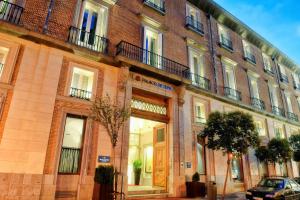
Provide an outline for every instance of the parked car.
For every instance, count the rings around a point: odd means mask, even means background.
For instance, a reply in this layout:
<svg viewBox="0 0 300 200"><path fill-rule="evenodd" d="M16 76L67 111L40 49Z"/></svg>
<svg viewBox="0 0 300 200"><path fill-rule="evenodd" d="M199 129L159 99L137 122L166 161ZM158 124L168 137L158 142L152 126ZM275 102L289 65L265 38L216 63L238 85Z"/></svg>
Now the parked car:
<svg viewBox="0 0 300 200"><path fill-rule="evenodd" d="M300 200L300 186L298 183L291 179L286 177L266 177L261 180L257 186L246 191L246 199L249 200Z"/></svg>

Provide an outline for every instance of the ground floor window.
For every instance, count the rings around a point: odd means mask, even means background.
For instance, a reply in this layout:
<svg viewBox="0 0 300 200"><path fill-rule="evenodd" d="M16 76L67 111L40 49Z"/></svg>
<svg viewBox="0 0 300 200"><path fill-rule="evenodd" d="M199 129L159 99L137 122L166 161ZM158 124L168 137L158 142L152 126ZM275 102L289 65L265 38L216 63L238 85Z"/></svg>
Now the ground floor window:
<svg viewBox="0 0 300 200"><path fill-rule="evenodd" d="M204 144L203 140L199 137L197 137L196 151L197 159L196 157L197 161L197 169L196 169L199 174L205 174L205 157Z"/></svg>
<svg viewBox="0 0 300 200"><path fill-rule="evenodd" d="M243 181L243 176L242 163L242 159L240 157L234 156L231 163L231 176L234 181Z"/></svg>
<svg viewBox="0 0 300 200"><path fill-rule="evenodd" d="M59 173L74 174L78 173L80 168L81 158L81 153L83 142L83 138L85 126L85 118L78 116L71 115L67 115L65 123L63 138L63 140L61 150L59 167L58 171Z"/></svg>

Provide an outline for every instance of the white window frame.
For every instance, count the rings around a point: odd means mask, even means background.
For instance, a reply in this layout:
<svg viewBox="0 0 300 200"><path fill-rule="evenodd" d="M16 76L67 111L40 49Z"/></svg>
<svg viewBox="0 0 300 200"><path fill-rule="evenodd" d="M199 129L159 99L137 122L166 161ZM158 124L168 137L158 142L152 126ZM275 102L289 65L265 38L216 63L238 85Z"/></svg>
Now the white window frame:
<svg viewBox="0 0 300 200"><path fill-rule="evenodd" d="M237 63L229 59L223 57L221 60L222 60L223 74L224 82L224 86L236 90L236 77L235 73L236 69L235 70ZM231 76L229 81L226 75L227 70L228 71L232 71L232 73L231 73L233 77L232 78Z"/></svg>
<svg viewBox="0 0 300 200"><path fill-rule="evenodd" d="M279 107L278 96L277 91L278 85L273 84L269 83L268 84L269 93L271 104L271 105L277 107L277 108Z"/></svg>
<svg viewBox="0 0 300 200"><path fill-rule="evenodd" d="M195 123L204 123L202 124L206 123L206 107L204 103L200 101L195 101L194 106L194 119ZM199 106L200 108L200 116L198 116L197 109Z"/></svg>
<svg viewBox="0 0 300 200"><path fill-rule="evenodd" d="M284 92L285 98L287 109L288 112L293 113L293 107L291 98L291 94L288 92Z"/></svg>
<svg viewBox="0 0 300 200"><path fill-rule="evenodd" d="M197 22L201 23L201 13L200 9L194 6L187 2L186 5L186 17L190 17L193 16L195 17L194 21Z"/></svg>
<svg viewBox="0 0 300 200"><path fill-rule="evenodd" d="M253 52L253 50L251 44L245 40L242 40L244 53L244 54L246 58L248 53L249 53L253 55L254 55Z"/></svg>
<svg viewBox="0 0 300 200"><path fill-rule="evenodd" d="M255 127L256 127L259 134L259 136L263 137L267 136L266 127L266 125L265 120L257 119L255 119L254 124L255 122ZM256 126L258 125L261 127Z"/></svg>
<svg viewBox="0 0 300 200"><path fill-rule="evenodd" d="M199 76L204 77L205 72L204 71L204 56L203 52L194 48L190 47L188 47L189 63L189 65L191 73L199 75ZM196 73L194 70L194 65L193 67L194 62L193 58L196 57L198 60L198 72L200 73Z"/></svg>
<svg viewBox="0 0 300 200"><path fill-rule="evenodd" d="M287 68L283 65L281 64L277 64L279 65L280 73L287 76L286 69Z"/></svg>
<svg viewBox="0 0 300 200"><path fill-rule="evenodd" d="M229 30L224 26L220 24L218 24L218 29L219 41L220 43L224 43L224 41L222 39L222 34L224 38L230 41L232 41L231 39Z"/></svg>
<svg viewBox="0 0 300 200"><path fill-rule="evenodd" d="M248 74L249 84L251 96L253 98L260 99L259 87L258 85L259 75L254 73L254 72L249 71L247 72Z"/></svg>
<svg viewBox="0 0 300 200"><path fill-rule="evenodd" d="M269 56L267 54L263 53L262 53L264 68L271 71L272 71L271 61Z"/></svg>

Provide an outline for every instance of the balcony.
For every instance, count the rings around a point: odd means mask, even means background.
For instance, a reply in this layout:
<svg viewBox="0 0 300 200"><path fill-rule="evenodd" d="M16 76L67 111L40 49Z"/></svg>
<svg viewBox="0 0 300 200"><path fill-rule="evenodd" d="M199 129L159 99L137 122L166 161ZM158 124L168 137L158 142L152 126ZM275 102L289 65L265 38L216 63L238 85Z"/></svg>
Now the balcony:
<svg viewBox="0 0 300 200"><path fill-rule="evenodd" d="M261 110L265 110L265 105L264 101L261 100L257 98L251 97L250 101L251 99L251 105L256 108Z"/></svg>
<svg viewBox="0 0 300 200"><path fill-rule="evenodd" d="M282 73L280 73L280 81L284 83L289 83L288 76Z"/></svg>
<svg viewBox="0 0 300 200"><path fill-rule="evenodd" d="M220 46L232 52L233 50L233 44L231 40L227 38L222 34L221 35L220 42Z"/></svg>
<svg viewBox="0 0 300 200"><path fill-rule="evenodd" d="M272 113L279 116L284 117L285 117L285 113L283 109L275 106L272 106Z"/></svg>
<svg viewBox="0 0 300 200"><path fill-rule="evenodd" d="M85 100L90 100L92 95L93 94L89 91L84 90L76 88L71 87L70 90L70 96L73 97Z"/></svg>
<svg viewBox="0 0 300 200"><path fill-rule="evenodd" d="M253 64L256 64L256 59L254 55L250 52L249 51L245 51L245 60Z"/></svg>
<svg viewBox="0 0 300 200"><path fill-rule="evenodd" d="M109 42L107 38L99 36L92 32L88 32L75 27L70 27L69 31L68 42L76 45L82 47L89 49L93 51L102 53L106 54L108 50L108 42Z"/></svg>
<svg viewBox="0 0 300 200"><path fill-rule="evenodd" d="M288 119L292 120L293 121L298 122L299 120L297 115L293 113L289 112L287 112L287 115Z"/></svg>
<svg viewBox="0 0 300 200"><path fill-rule="evenodd" d="M189 29L194 31L201 35L204 35L204 31L203 24L200 22L191 17L192 16L187 16L186 19L186 27L189 28Z"/></svg>
<svg viewBox="0 0 300 200"><path fill-rule="evenodd" d="M234 89L228 87L224 87L224 95L229 98L239 101L243 100L242 99L241 94L241 92Z"/></svg>
<svg viewBox="0 0 300 200"><path fill-rule="evenodd" d="M165 1L163 0L159 0L158 4L157 1L151 0L143 0L143 3L148 6L154 9L159 12L163 15L165 15L166 10L165 9Z"/></svg>
<svg viewBox="0 0 300 200"><path fill-rule="evenodd" d="M164 57L152 52L134 45L124 41L121 41L117 46L117 50L116 55L122 56L132 60L140 62L153 67L160 70L173 74L186 79L190 79L190 72L188 67Z"/></svg>
<svg viewBox="0 0 300 200"><path fill-rule="evenodd" d="M266 67L265 65L264 70L264 72L272 76L274 76L275 73L274 72L272 68L270 67Z"/></svg>
<svg viewBox="0 0 300 200"><path fill-rule="evenodd" d="M209 90L211 90L210 80L197 74L192 74L191 72L191 77L192 83L193 85L202 89Z"/></svg>
<svg viewBox="0 0 300 200"><path fill-rule="evenodd" d="M0 20L1 20L14 24L19 24L23 11L24 10L23 7L17 5L12 3L10 3L4 0L0 0Z"/></svg>

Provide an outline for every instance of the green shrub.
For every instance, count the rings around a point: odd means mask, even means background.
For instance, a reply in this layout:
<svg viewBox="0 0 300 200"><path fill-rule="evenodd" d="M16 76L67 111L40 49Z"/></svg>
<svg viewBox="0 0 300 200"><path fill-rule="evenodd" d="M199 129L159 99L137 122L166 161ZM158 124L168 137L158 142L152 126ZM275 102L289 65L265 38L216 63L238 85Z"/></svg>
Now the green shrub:
<svg viewBox="0 0 300 200"><path fill-rule="evenodd" d="M110 185L108 184L113 184L114 176L114 170L113 166L109 165L100 165L96 168L95 173L94 181L100 184L105 184Z"/></svg>
<svg viewBox="0 0 300 200"><path fill-rule="evenodd" d="M200 176L198 172L195 172L192 177L192 181L195 182L199 182L200 180Z"/></svg>
<svg viewBox="0 0 300 200"><path fill-rule="evenodd" d="M133 163L133 167L134 171L141 169L142 165L142 161L140 160L135 160Z"/></svg>

